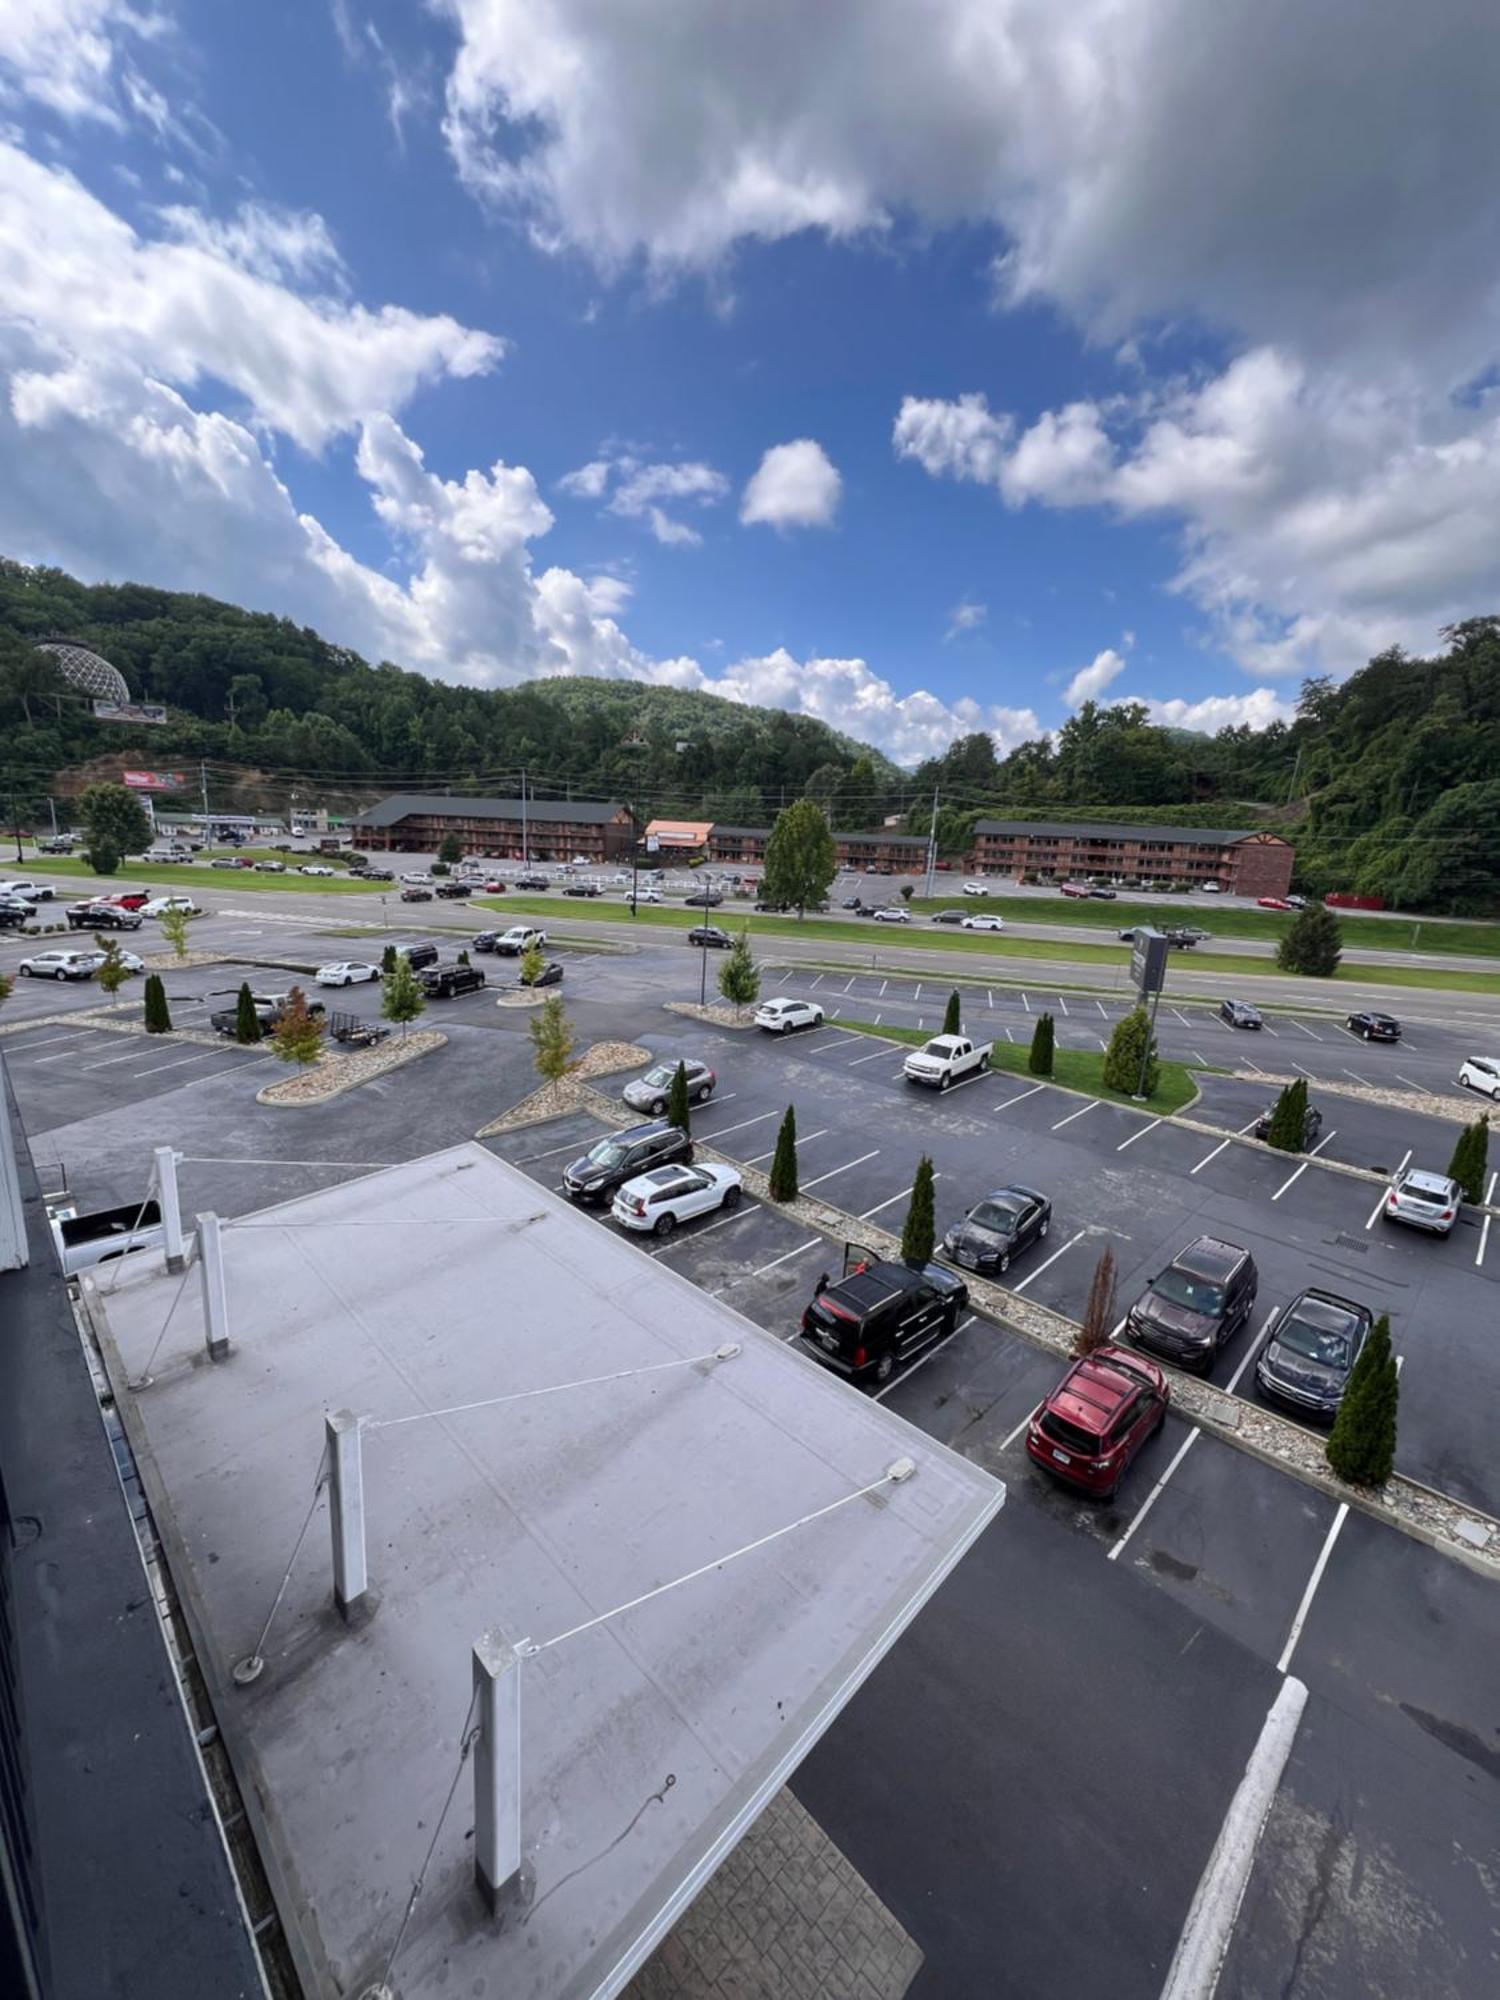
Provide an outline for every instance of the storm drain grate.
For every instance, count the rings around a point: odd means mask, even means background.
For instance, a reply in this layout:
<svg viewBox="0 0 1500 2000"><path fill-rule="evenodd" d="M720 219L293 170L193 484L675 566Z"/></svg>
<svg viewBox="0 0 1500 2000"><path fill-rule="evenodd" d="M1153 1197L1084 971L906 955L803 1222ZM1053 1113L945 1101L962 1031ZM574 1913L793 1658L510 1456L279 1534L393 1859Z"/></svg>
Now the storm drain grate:
<svg viewBox="0 0 1500 2000"><path fill-rule="evenodd" d="M1333 1239L1335 1247L1356 1252L1362 1255L1368 1254L1369 1247L1368 1243L1341 1233Z"/></svg>

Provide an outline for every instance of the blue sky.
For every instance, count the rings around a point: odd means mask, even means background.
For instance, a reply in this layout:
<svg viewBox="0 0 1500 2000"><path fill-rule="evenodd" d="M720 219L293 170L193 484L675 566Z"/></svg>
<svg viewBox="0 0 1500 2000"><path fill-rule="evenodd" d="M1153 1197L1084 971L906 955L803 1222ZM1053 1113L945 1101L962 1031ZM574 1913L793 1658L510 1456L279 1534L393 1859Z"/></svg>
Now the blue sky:
<svg viewBox="0 0 1500 2000"><path fill-rule="evenodd" d="M1305 673L1346 673L1389 644L1430 650L1445 619L1495 608L1500 455L1496 392L1495 215L1483 138L1497 81L1496 39L1477 0L1441 0L1424 26L1384 0L1329 0L1315 20L1228 0L1208 18L1184 0L934 0L918 28L901 0L683 6L680 0L310 0L237 9L188 0L18 0L0 24L0 551L80 573L204 590L318 625L328 636L441 677L499 685L542 672L602 673L700 687L813 712L910 762L977 726L1008 748L1090 697L1147 699L1163 718L1205 728L1287 714Z"/></svg>

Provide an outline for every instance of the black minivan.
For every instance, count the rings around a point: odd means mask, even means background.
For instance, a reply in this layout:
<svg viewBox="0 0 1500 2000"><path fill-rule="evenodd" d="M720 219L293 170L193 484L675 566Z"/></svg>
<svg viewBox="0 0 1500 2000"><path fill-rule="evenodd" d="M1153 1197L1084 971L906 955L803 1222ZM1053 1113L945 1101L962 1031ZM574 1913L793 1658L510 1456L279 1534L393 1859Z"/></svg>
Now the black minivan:
<svg viewBox="0 0 1500 2000"><path fill-rule="evenodd" d="M1132 1342L1180 1366L1207 1372L1219 1350L1247 1324L1258 1291L1258 1272L1252 1255L1241 1247L1205 1235L1186 1247L1153 1279L1127 1314L1124 1333Z"/></svg>
<svg viewBox="0 0 1500 2000"><path fill-rule="evenodd" d="M897 1365L906 1363L941 1336L954 1330L970 1296L966 1284L951 1271L934 1263L918 1269L896 1262L872 1262L860 1265L836 1284L823 1279L802 1317L799 1345L818 1361L851 1379L888 1380Z"/></svg>
<svg viewBox="0 0 1500 2000"><path fill-rule="evenodd" d="M604 1137L566 1168L561 1176L564 1191L576 1201L608 1200L623 1183L656 1167L677 1163L691 1164L695 1154L691 1139L677 1126L664 1119L619 1130Z"/></svg>

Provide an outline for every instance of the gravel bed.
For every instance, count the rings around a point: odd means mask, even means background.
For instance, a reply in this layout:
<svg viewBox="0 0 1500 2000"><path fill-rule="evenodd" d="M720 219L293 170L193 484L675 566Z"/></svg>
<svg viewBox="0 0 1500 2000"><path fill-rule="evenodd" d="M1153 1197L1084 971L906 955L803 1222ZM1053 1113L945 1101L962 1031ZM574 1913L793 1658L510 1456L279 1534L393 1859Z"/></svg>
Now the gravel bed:
<svg viewBox="0 0 1500 2000"><path fill-rule="evenodd" d="M704 1005L682 1001L663 1002L665 1010L723 1029L740 1030L754 1029L753 1010L740 1009L728 1004L714 1003Z"/></svg>
<svg viewBox="0 0 1500 2000"><path fill-rule="evenodd" d="M651 1051L631 1043L608 1041L592 1045L581 1057L572 1074L556 1082L545 1083L500 1116L480 1128L475 1136L483 1138L547 1121L582 1110L590 1111L621 1127L638 1121L638 1115L587 1088L587 1079L644 1067L653 1060Z"/></svg>
<svg viewBox="0 0 1500 2000"><path fill-rule="evenodd" d="M256 1101L269 1106L298 1107L323 1103L359 1085L446 1046L448 1037L438 1030L417 1030L374 1047L335 1056L325 1051L317 1062L260 1089Z"/></svg>

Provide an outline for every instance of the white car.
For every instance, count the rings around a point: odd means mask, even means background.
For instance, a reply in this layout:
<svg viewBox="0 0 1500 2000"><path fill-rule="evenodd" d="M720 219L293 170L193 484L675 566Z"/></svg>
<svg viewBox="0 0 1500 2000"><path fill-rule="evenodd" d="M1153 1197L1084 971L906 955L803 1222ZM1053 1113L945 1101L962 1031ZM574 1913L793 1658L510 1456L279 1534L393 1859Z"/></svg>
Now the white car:
<svg viewBox="0 0 1500 2000"><path fill-rule="evenodd" d="M297 872L301 875L307 877L332 877L335 872L331 867L325 865L310 864L300 866Z"/></svg>
<svg viewBox="0 0 1500 2000"><path fill-rule="evenodd" d="M977 881L966 881L962 886L962 893L967 896L980 897L988 895L989 891L987 884Z"/></svg>
<svg viewBox="0 0 1500 2000"><path fill-rule="evenodd" d="M426 872L403 873L400 878L403 885L414 886L431 886L433 878Z"/></svg>
<svg viewBox="0 0 1500 2000"><path fill-rule="evenodd" d="M9 897L33 903L54 898L55 892L52 887L25 878L10 878L0 882L0 897Z"/></svg>
<svg viewBox="0 0 1500 2000"><path fill-rule="evenodd" d="M997 914L980 914L963 918L961 927L966 930L999 932L1004 930L1004 919Z"/></svg>
<svg viewBox="0 0 1500 2000"><path fill-rule="evenodd" d="M880 922L904 924L910 922L910 913L904 906L888 905L876 909L873 913L874 921Z"/></svg>
<svg viewBox="0 0 1500 2000"><path fill-rule="evenodd" d="M126 971L131 974L141 974L146 970L145 962L139 954L125 949L117 949L116 954L119 961Z"/></svg>
<svg viewBox="0 0 1500 2000"><path fill-rule="evenodd" d="M141 906L141 915L151 918L159 918L170 910L181 910L190 915L202 914L201 909L189 896L183 895L153 897Z"/></svg>
<svg viewBox="0 0 1500 2000"><path fill-rule="evenodd" d="M82 980L90 978L104 961L104 953L97 951L58 949L40 953L21 960L16 970L25 977L48 977L58 980Z"/></svg>
<svg viewBox="0 0 1500 2000"><path fill-rule="evenodd" d="M1223 893L1222 884L1216 881L1205 881L1200 886L1201 892L1207 894L1218 894Z"/></svg>
<svg viewBox="0 0 1500 2000"><path fill-rule="evenodd" d="M335 962L319 967L315 975L316 983L321 986L338 987L378 980L381 976L379 967L365 962Z"/></svg>
<svg viewBox="0 0 1500 2000"><path fill-rule="evenodd" d="M758 1008L753 1018L756 1026L767 1031L784 1034L802 1028L816 1028L824 1025L824 1011L820 1006L807 1000L784 997L776 997L763 1002Z"/></svg>
<svg viewBox="0 0 1500 2000"><path fill-rule="evenodd" d="M714 1164L693 1165L677 1164L654 1169L623 1184L613 1198L612 1218L630 1231L666 1236L682 1221L718 1209L733 1210L742 1196L742 1176L736 1168Z"/></svg>
<svg viewBox="0 0 1500 2000"><path fill-rule="evenodd" d="M548 941L545 931L526 925L514 925L498 935L494 948L497 953L504 955L523 955L533 948L545 948Z"/></svg>
<svg viewBox="0 0 1500 2000"><path fill-rule="evenodd" d="M1457 1080L1459 1085L1489 1096L1500 1103L1500 1059L1486 1058L1466 1059L1461 1066Z"/></svg>

